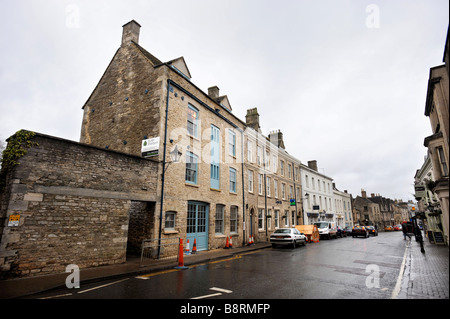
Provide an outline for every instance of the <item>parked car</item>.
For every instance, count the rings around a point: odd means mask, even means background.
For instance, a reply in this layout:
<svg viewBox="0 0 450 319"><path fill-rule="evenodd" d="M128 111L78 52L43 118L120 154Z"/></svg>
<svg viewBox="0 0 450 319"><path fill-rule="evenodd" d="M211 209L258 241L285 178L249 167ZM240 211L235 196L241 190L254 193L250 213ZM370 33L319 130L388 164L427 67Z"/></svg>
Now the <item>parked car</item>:
<svg viewBox="0 0 450 319"><path fill-rule="evenodd" d="M369 235L378 236L378 230L373 226L366 226L366 228L369 232Z"/></svg>
<svg viewBox="0 0 450 319"><path fill-rule="evenodd" d="M394 231L394 230L393 226L385 226L384 230L387 231Z"/></svg>
<svg viewBox="0 0 450 319"><path fill-rule="evenodd" d="M292 245L294 249L298 244L302 244L304 246L306 243L306 236L302 233L301 233L295 228L280 228L275 231L275 232L271 234L270 238L270 242L274 248L277 245Z"/></svg>
<svg viewBox="0 0 450 319"><path fill-rule="evenodd" d="M399 224L397 225L396 225L393 227L394 231L401 231L402 230L402 226Z"/></svg>
<svg viewBox="0 0 450 319"><path fill-rule="evenodd" d="M347 236L351 236L352 232L352 227L350 226L346 226L345 229Z"/></svg>
<svg viewBox="0 0 450 319"><path fill-rule="evenodd" d="M347 237L347 231L343 228L341 226L337 226L337 236L342 237L340 238L344 237Z"/></svg>
<svg viewBox="0 0 450 319"><path fill-rule="evenodd" d="M354 238L359 236L367 238L368 236L369 238L369 233L365 226L354 226L352 230L352 237Z"/></svg>

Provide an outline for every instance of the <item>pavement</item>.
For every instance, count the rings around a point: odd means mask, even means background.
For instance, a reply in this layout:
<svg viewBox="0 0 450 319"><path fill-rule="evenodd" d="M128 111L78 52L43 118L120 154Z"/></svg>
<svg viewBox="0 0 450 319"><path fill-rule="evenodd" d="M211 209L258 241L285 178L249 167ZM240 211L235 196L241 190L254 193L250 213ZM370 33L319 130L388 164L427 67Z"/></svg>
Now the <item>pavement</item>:
<svg viewBox="0 0 450 319"><path fill-rule="evenodd" d="M437 245L430 243L427 238L424 238L424 249L425 253L421 253L420 244L413 237L411 243L404 273L404 279L407 283L406 295L402 296L407 299L449 299L449 246Z"/></svg>
<svg viewBox="0 0 450 319"><path fill-rule="evenodd" d="M401 299L449 299L449 247L432 244L425 238L424 245L425 254L421 252L420 244L413 238L406 252L405 264L400 292L396 298ZM141 267L140 258L127 258L125 263L107 266L80 269L80 285L105 280L129 276L136 276L173 268L178 265L178 261L162 261ZM65 282L69 273L58 273L58 274L6 280L0 280L0 299L13 299L57 288L65 287ZM184 255L184 266L188 266L225 258L247 252L271 247L268 242L261 242L253 245L228 249L218 249L207 251L202 251L194 255Z"/></svg>

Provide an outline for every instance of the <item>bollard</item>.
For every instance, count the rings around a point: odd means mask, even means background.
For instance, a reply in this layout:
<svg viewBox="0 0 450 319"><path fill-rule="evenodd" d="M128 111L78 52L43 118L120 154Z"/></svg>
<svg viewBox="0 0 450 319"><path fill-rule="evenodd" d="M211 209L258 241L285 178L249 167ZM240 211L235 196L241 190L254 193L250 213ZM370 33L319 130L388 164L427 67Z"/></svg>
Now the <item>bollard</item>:
<svg viewBox="0 0 450 319"><path fill-rule="evenodd" d="M229 249L230 248L229 245L229 239L227 235L226 240L226 247L225 245L224 249Z"/></svg>
<svg viewBox="0 0 450 319"><path fill-rule="evenodd" d="M183 247L183 240L184 239L180 238L179 247L179 251L178 266L174 268L177 269L188 269L188 267L184 266Z"/></svg>
<svg viewBox="0 0 450 319"><path fill-rule="evenodd" d="M197 252L196 238L194 238L194 242L192 252L192 254L196 254Z"/></svg>

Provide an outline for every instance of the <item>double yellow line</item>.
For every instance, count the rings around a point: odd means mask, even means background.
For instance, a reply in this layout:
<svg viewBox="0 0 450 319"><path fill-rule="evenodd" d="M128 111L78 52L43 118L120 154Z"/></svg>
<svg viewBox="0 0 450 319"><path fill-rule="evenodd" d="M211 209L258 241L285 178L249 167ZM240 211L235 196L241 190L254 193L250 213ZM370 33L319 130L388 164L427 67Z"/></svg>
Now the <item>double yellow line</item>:
<svg viewBox="0 0 450 319"><path fill-rule="evenodd" d="M217 260L189 266L189 268L194 268L205 265L210 264L222 263L223 262L236 260L241 258L246 255L252 254L258 252L256 251L251 251L253 252L249 252L235 255L235 256L229 258ZM142 279L148 279L151 277L176 272L181 270L179 269L168 269L170 270L166 270L148 274L143 275L135 277L135 278Z"/></svg>

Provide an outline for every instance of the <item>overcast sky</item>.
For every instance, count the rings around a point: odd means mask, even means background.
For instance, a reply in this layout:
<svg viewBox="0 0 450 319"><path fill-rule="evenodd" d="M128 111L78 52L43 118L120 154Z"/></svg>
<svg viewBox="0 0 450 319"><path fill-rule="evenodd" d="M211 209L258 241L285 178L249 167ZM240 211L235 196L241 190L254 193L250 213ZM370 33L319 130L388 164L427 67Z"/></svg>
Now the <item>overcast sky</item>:
<svg viewBox="0 0 450 319"><path fill-rule="evenodd" d="M246 109L258 107L263 134L278 128L283 132L286 150L306 164L308 160L318 160L319 171L334 179L338 189L347 190L355 196L360 194L361 189L387 197L407 200L412 199L414 175L423 162L426 149L423 145L424 138L432 133L428 118L424 116L427 83L430 67L441 65L448 24L448 0L367 1L361 0L326 0L314 1L292 0L165 0L149 1L87 0L83 1L45 0L36 1L14 0L0 0L0 139L6 139L21 128L78 141L80 134L83 105L95 87L121 42L122 25L133 19L142 25L139 43L163 62L183 56L191 72L193 82L206 93L209 86L218 85L221 94L228 95L234 114L245 122Z"/></svg>

